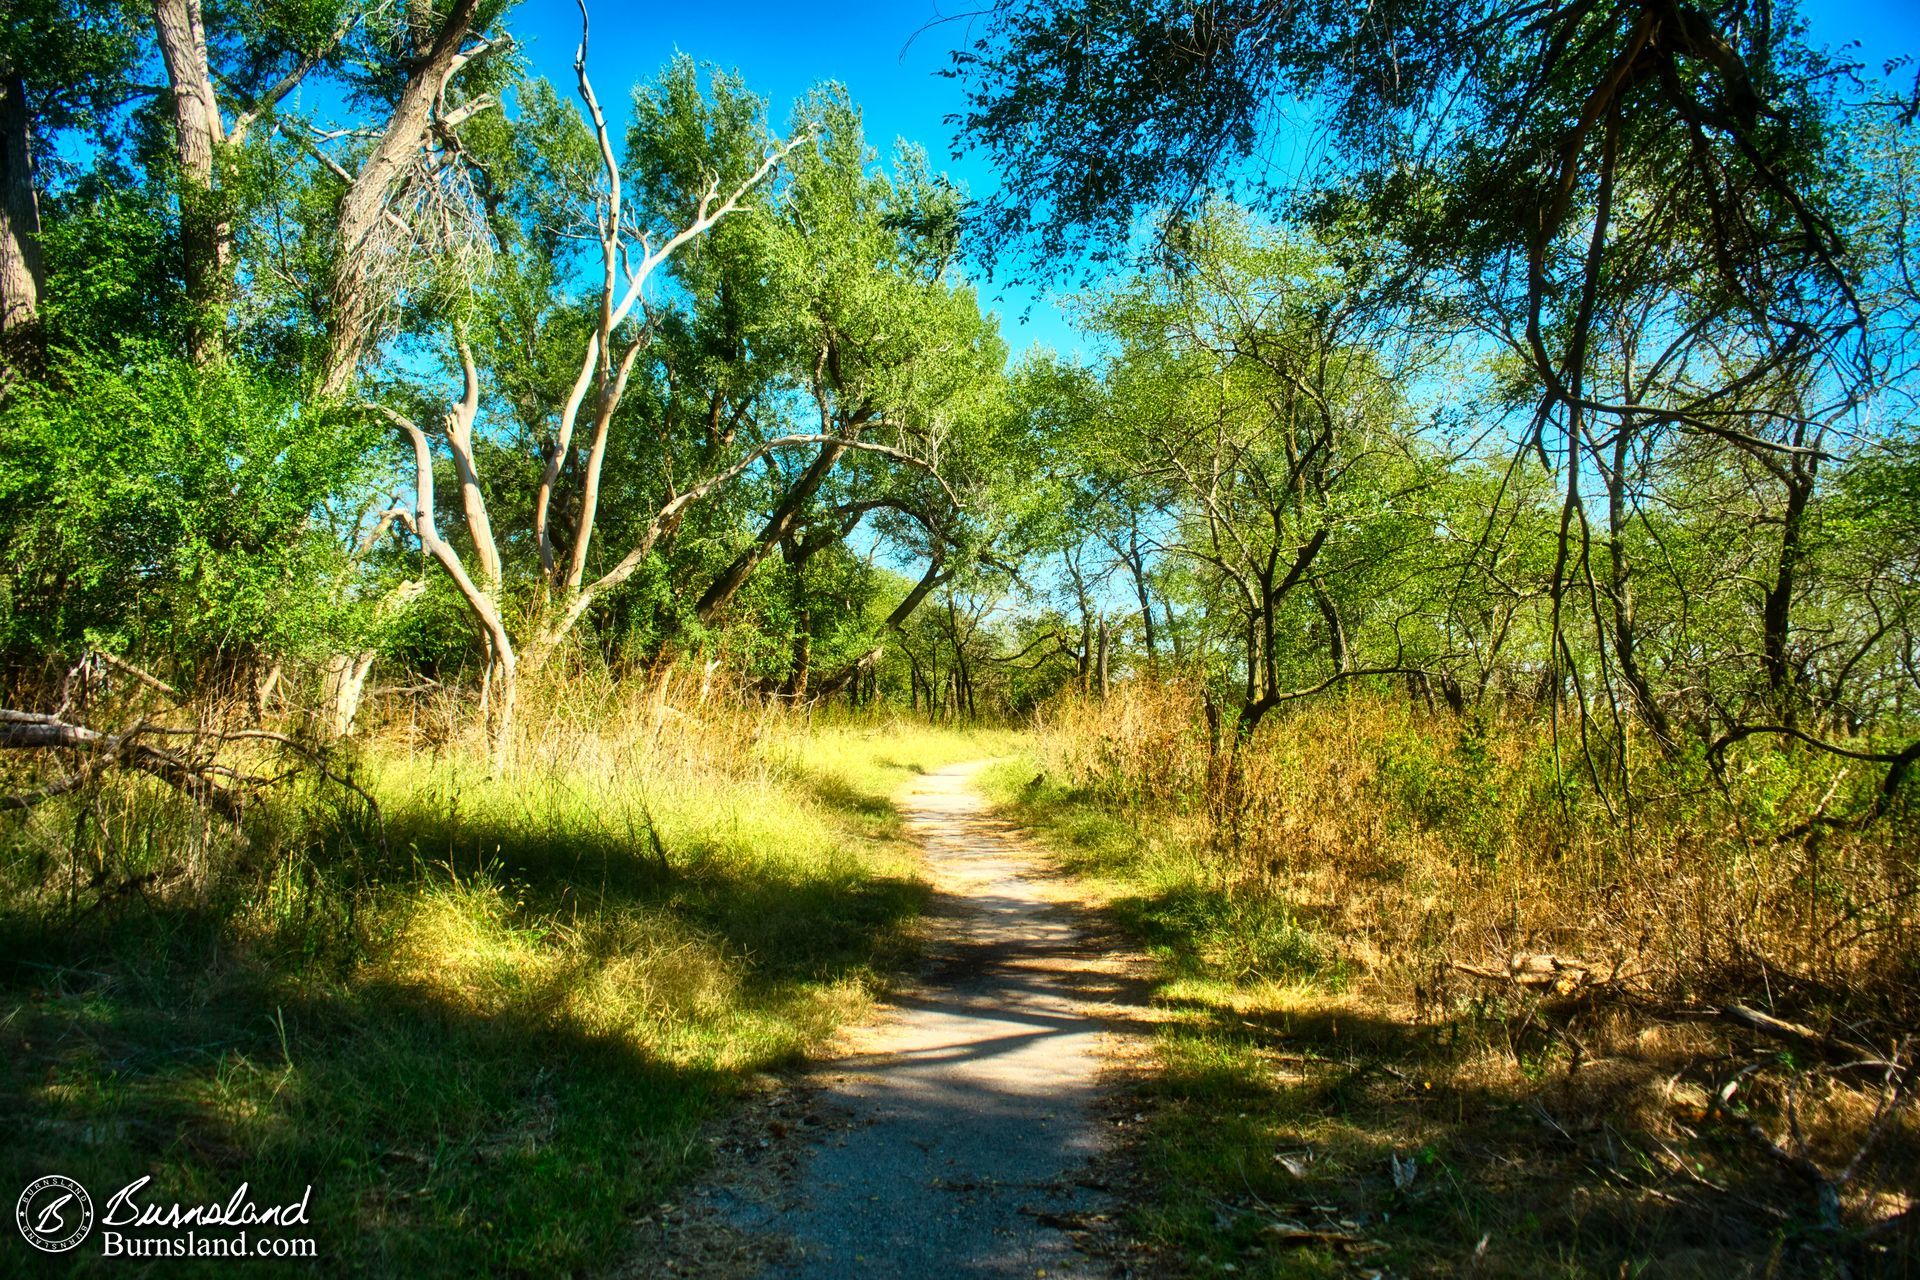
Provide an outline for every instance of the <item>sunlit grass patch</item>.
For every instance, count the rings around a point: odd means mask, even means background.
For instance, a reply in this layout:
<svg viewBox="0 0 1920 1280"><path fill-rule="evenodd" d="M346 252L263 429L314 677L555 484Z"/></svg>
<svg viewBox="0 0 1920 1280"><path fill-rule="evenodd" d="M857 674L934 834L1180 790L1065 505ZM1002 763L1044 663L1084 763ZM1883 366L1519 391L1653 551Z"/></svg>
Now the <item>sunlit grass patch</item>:
<svg viewBox="0 0 1920 1280"><path fill-rule="evenodd" d="M199 813L138 783L96 801L113 835L143 830L163 872L188 849L209 873L192 883L177 877L74 917L49 868L74 855L47 808L11 830L5 856L7 935L0 947L0 1179L16 1185L55 1167L106 1193L147 1172L170 1199L223 1199L244 1179L266 1196L313 1186L313 1216L327 1266L382 1274L563 1273L602 1266L624 1246L628 1220L701 1165L700 1124L753 1074L795 1062L868 1007L893 972L912 957L926 892L888 796L916 773L1002 751L1007 740L898 723L818 722L715 705L675 712L587 687L551 717L532 717L514 769L494 778L473 750L379 737L359 755L354 777L381 802L379 827L323 793L290 793L254 815L244 843L220 847Z"/></svg>

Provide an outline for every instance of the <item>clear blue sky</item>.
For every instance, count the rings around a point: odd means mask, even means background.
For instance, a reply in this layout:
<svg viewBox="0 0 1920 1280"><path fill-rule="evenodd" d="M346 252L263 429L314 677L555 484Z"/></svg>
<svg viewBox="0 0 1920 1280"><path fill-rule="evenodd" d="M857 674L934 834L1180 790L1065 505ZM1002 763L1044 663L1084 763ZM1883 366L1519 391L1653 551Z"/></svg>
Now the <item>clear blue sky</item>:
<svg viewBox="0 0 1920 1280"><path fill-rule="evenodd" d="M951 65L950 53L978 35L968 13L987 7L991 0L846 0L832 5L735 0L670 6L588 0L594 21L589 71L616 127L624 127L628 86L651 77L676 51L741 72L749 86L771 101L776 127L794 100L820 80L840 81L864 111L869 140L885 153L897 137L924 144L935 163L980 196L995 189L993 170L978 156L953 157L953 130L945 118L963 107L961 83L935 74ZM1804 5L1815 41L1834 48L1858 40L1857 57L1877 72L1883 60L1909 53L1920 56L1920 5L1911 0L1808 0ZM566 91L572 86L571 62L579 33L578 9L568 0L524 0L508 22L537 70ZM1035 290L996 283L984 287L984 303L1000 312L1003 332L1017 352L1036 340L1071 355L1081 344L1070 324Z"/></svg>
<svg viewBox="0 0 1920 1280"><path fill-rule="evenodd" d="M970 42L975 27L964 17L945 22L932 0L856 1L834 4L707 3L673 8L588 0L593 22L588 71L616 129L625 126L628 87L650 78L677 51L741 73L749 87L770 101L774 127L784 124L791 104L811 87L829 79L844 84L863 113L869 142L887 156L897 138L922 144L933 162L978 197L994 189L993 172L981 157L953 158L953 130L944 120L963 106L961 83L935 74L951 65L950 52ZM573 86L572 59L579 35L578 9L570 0L524 0L507 22L537 71L569 94ZM1038 340L1071 355L1079 341L1073 329L1034 289L983 281L983 305L1000 313L1003 333L1016 352ZM947 0L944 14L965 13L985 6L988 0Z"/></svg>

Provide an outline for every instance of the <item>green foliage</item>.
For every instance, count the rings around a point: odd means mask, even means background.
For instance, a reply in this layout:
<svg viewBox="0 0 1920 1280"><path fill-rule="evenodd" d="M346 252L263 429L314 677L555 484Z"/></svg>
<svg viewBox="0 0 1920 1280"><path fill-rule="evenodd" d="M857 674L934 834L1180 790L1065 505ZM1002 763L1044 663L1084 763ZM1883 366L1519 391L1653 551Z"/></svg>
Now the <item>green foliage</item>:
<svg viewBox="0 0 1920 1280"><path fill-rule="evenodd" d="M142 9L114 0L19 0L9 6L8 21L0 26L0 75L21 78L28 86L28 105L34 116L34 132L45 137L70 128L100 135L127 92L138 54L139 18L147 16Z"/></svg>
<svg viewBox="0 0 1920 1280"><path fill-rule="evenodd" d="M11 663L28 663L94 643L137 652L185 673L223 654L316 652L334 640L342 622L328 602L344 554L320 521L329 503L348 499L370 475L372 438L364 426L318 419L300 407L286 382L230 365L200 370L163 356L120 369L97 357L62 355L47 383L17 394L1 409L0 509L9 607L2 641Z"/></svg>
<svg viewBox="0 0 1920 1280"><path fill-rule="evenodd" d="M170 222L146 192L117 185L129 175L108 170L49 201L41 243L50 282L41 317L49 332L78 350L99 353L104 360L140 361L173 350L186 315L173 269L177 247Z"/></svg>

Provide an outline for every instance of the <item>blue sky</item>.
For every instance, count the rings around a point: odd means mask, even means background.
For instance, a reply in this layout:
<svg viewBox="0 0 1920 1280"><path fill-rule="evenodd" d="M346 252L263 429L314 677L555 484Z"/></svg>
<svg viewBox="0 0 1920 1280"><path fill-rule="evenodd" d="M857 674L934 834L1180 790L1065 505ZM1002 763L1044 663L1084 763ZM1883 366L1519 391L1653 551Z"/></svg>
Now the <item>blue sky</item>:
<svg viewBox="0 0 1920 1280"><path fill-rule="evenodd" d="M712 3L673 9L664 20L661 7L588 0L593 24L588 71L616 129L625 122L627 87L650 78L676 51L740 72L750 88L770 100L775 127L784 123L789 106L812 86L828 79L844 84L863 112L869 141L887 155L898 137L925 146L933 163L979 196L994 188L992 171L981 157L954 157L948 117L964 105L961 83L935 74L951 65L950 52L976 37L967 18L942 19L983 7L987 0L949 0L943 11L928 0L826 4ZM579 34L579 12L571 0L523 0L508 23L537 71L568 92L573 84L571 63ZM983 282L983 304L1000 313L1004 333L1016 351L1037 340L1070 353L1078 342L1074 331L1033 289Z"/></svg>
<svg viewBox="0 0 1920 1280"><path fill-rule="evenodd" d="M964 105L961 83L936 74L951 64L950 53L978 36L975 20L965 16L988 6L992 0L896 0L892 3L857 0L830 5L733 0L673 7L589 0L594 23L589 72L617 128L624 125L627 87L651 77L676 51L741 72L748 85L771 101L778 125L792 102L820 80L841 81L864 111L869 140L886 152L896 137L922 143L935 162L978 196L995 189L994 173L981 156L953 157L952 128L944 120ZM1908 53L1920 56L1920 7L1911 0L1809 0L1803 5L1816 42L1835 47L1858 40L1858 57L1876 71L1884 60ZM579 33L578 10L570 0L523 0L509 24L536 70L566 90L572 86L571 62ZM1017 352L1036 340L1070 355L1082 344L1056 308L1032 289L993 282L984 287L984 303L1000 313L1003 331Z"/></svg>

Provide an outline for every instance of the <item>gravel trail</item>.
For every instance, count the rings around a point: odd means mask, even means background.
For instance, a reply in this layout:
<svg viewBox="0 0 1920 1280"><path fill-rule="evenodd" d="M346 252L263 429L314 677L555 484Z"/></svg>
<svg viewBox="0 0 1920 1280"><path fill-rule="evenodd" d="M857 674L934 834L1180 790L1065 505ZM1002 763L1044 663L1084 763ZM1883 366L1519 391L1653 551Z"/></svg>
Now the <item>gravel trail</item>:
<svg viewBox="0 0 1920 1280"><path fill-rule="evenodd" d="M986 761L925 774L901 799L902 813L927 852L926 873L936 889L934 963L878 1020L851 1035L848 1054L812 1072L800 1099L777 1107L788 1119L761 1121L777 1135L776 1158L748 1152L765 1177L741 1176L742 1161L721 1161L722 1178L698 1193L704 1213L724 1220L729 1238L757 1240L761 1246L733 1253L733 1264L675 1268L786 1280L860 1280L864 1278L1105 1277L1113 1269L1076 1245L1106 1235L1112 1204L1098 1167L1111 1126L1100 1113L1105 1044L1137 1010L1127 961L1090 936L1064 885L1038 871L1035 856L1010 825L990 815L971 783Z"/></svg>

